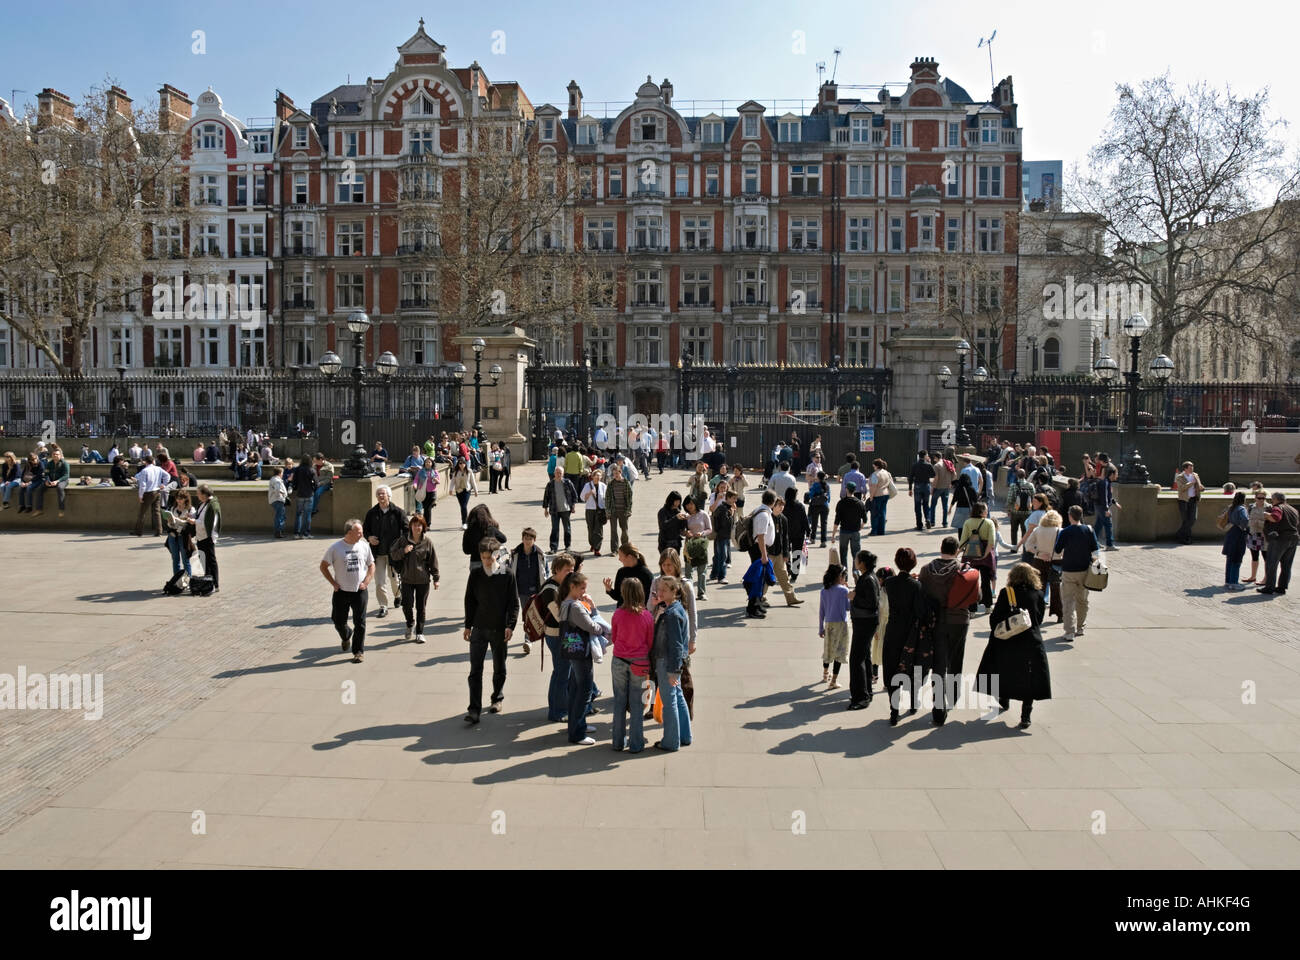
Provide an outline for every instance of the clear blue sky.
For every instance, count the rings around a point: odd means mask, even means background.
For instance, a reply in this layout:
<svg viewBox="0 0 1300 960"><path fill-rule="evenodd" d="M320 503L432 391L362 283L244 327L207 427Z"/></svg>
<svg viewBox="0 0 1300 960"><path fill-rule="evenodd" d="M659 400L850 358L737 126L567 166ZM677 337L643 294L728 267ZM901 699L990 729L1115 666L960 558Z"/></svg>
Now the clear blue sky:
<svg viewBox="0 0 1300 960"><path fill-rule="evenodd" d="M110 76L141 104L166 81L195 96L210 85L222 96L227 110L240 118L270 116L277 87L303 106L338 84L387 74L396 60L396 47L413 33L422 15L429 35L444 45L454 68L479 60L491 78L517 80L535 104L565 105L567 81L577 79L588 101L629 100L646 75L673 80L677 100L816 98L818 60L832 61L838 44L840 84L904 81L914 55L938 58L941 71L979 98L989 96L989 61L978 40L997 29L993 50L995 76L1013 75L1028 159L1082 160L1114 101L1114 85L1171 70L1179 81L1202 79L1246 91L1271 84L1277 113L1300 121L1300 91L1290 44L1300 17L1290 3L1252 2L1247 16L1226 15L1221 3L1094 0L1083 6L1013 0L992 5L957 2L866 3L861 0L729 0L725 2L595 3L588 0L454 4L385 0L377 2L238 0L200 5L153 0L6 2L0 14L0 98L19 87L18 106L49 85L75 98ZM206 55L192 53L192 31L205 30ZM505 54L493 53L493 32L505 31ZM796 53L794 31L803 31L805 53Z"/></svg>

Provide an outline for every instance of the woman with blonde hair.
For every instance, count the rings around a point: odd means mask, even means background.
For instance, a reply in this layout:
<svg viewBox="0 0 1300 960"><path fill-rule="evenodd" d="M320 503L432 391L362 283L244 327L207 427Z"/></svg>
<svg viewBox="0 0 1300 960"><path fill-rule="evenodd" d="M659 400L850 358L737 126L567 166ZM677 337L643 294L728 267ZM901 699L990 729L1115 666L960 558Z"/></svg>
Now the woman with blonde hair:
<svg viewBox="0 0 1300 960"><path fill-rule="evenodd" d="M1063 523L1061 515L1056 510L1048 510L1043 515L1039 522L1026 538L1023 544L1026 561L1039 573L1042 587L1050 597L1049 613L1060 623L1063 615L1059 584L1060 579L1052 564L1056 541Z"/></svg>
<svg viewBox="0 0 1300 960"><path fill-rule="evenodd" d="M1023 701L1018 729L1029 729L1033 701L1051 699L1050 674L1041 632L1044 604L1038 572L1027 563L1017 563L1011 570L1005 587L1000 591L990 617L992 632L977 671L977 689L998 699L1000 712L1008 711L1011 698Z"/></svg>
<svg viewBox="0 0 1300 960"><path fill-rule="evenodd" d="M659 593L659 582L668 576L677 580L677 599L686 615L688 644L687 655L681 678L682 692L689 710L693 716L693 681L689 668L690 656L695 652L698 626L695 596L691 583L683 577L684 565L678 550L668 547L660 553L659 562L660 573L655 576L651 584L650 597L655 598ZM652 658L651 671L651 680L657 684L659 680L655 673L654 662ZM662 611L654 610L656 617Z"/></svg>

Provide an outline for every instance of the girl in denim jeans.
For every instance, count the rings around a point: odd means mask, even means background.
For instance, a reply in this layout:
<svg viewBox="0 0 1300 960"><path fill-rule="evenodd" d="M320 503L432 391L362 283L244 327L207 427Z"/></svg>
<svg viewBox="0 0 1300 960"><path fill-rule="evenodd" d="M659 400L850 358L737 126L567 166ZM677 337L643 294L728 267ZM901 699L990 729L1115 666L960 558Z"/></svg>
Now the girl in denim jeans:
<svg viewBox="0 0 1300 960"><path fill-rule="evenodd" d="M621 604L612 616L613 657L612 661L613 705L613 750L624 750L626 717L630 711L630 728L625 742L629 753L639 753L645 746L641 708L641 693L648 680L650 654L654 632L654 617L645 607L645 589L639 578L627 577L621 587Z"/></svg>

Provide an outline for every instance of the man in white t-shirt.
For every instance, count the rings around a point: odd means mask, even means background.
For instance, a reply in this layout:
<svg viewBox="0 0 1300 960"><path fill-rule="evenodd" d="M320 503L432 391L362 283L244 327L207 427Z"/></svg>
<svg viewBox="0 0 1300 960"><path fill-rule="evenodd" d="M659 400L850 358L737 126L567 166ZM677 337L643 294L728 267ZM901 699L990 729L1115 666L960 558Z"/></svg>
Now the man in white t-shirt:
<svg viewBox="0 0 1300 960"><path fill-rule="evenodd" d="M135 536L142 536L145 519L147 514L152 522L155 536L163 536L161 513L162 505L162 495L170 479L170 475L164 470L154 464L151 453L144 458L144 464L134 477L139 501L139 507L135 526L133 532Z"/></svg>
<svg viewBox="0 0 1300 960"><path fill-rule="evenodd" d="M771 507L776 502L776 494L769 489L763 492L761 505L757 507L752 515L752 542L749 549L750 561L770 562L769 550L775 542L776 526ZM749 601L745 615L749 618L765 618L768 605L766 594L769 585L765 577L760 579L762 594L758 597Z"/></svg>
<svg viewBox="0 0 1300 960"><path fill-rule="evenodd" d="M321 573L334 589L331 616L341 640L341 652L353 651L352 663L361 663L363 658L368 587L375 574L375 561L370 546L363 537L363 525L360 519L349 519L345 524L345 535L328 548L320 564ZM348 628L346 623L349 610L352 614L353 628Z"/></svg>

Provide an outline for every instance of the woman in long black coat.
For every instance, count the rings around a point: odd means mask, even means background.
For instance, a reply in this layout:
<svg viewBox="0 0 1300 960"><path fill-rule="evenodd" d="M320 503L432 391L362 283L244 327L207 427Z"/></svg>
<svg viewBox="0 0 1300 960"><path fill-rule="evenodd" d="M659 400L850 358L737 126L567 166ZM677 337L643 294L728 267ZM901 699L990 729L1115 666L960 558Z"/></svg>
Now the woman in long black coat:
<svg viewBox="0 0 1300 960"><path fill-rule="evenodd" d="M664 505L657 514L658 529L658 546L659 552L671 548L681 552L683 533L686 527L686 515L682 508L682 495L674 490L667 497Z"/></svg>
<svg viewBox="0 0 1300 960"><path fill-rule="evenodd" d="M801 555L807 536L809 525L807 513L799 498L796 487L791 486L786 492L785 505L783 515L786 519L791 553L792 558L797 555ZM791 582L797 581L798 573L790 575Z"/></svg>
<svg viewBox="0 0 1300 960"><path fill-rule="evenodd" d="M927 664L910 662L911 658L905 656L905 649L916 646L919 627L925 611L922 586L913 574L917 564L916 552L909 548L900 548L895 555L896 574L884 582L883 588L888 600L888 615L882 647L881 675L889 693L890 703L890 726L896 725L901 717L899 710L901 691L905 687L911 692L909 716L917 712L917 702Z"/></svg>
<svg viewBox="0 0 1300 960"><path fill-rule="evenodd" d="M1044 602L1041 581L1037 570L1025 563L1017 563L1012 569L1006 585L1000 592L989 619L991 629L1005 621L1018 609L1028 612L1031 626L1013 637L1002 639L991 634L978 668L978 687L981 691L998 696L1000 711L1008 711L1012 698L1023 701L1019 729L1028 729L1033 701L1051 699L1050 674L1041 632L1044 610ZM1009 592L1014 593L1015 605L1011 603Z"/></svg>

